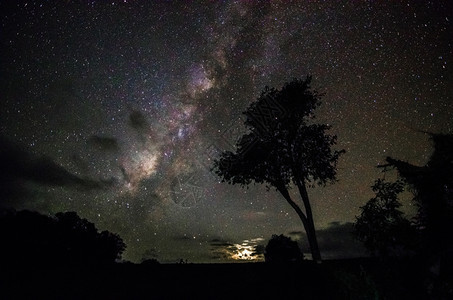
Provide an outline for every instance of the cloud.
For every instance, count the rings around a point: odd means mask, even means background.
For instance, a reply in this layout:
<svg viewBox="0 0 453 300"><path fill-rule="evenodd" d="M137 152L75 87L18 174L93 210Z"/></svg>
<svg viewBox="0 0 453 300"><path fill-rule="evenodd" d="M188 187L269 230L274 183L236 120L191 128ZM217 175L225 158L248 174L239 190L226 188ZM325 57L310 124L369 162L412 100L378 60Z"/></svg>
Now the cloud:
<svg viewBox="0 0 453 300"><path fill-rule="evenodd" d="M145 250L142 256L143 256L143 260L150 259L157 259L159 255L158 256L158 252L156 248L150 248L146 250Z"/></svg>
<svg viewBox="0 0 453 300"><path fill-rule="evenodd" d="M234 244L228 242L223 240L218 239L214 239L210 241L209 242L209 243L211 247L211 259L228 260L232 260L232 255L234 252Z"/></svg>
<svg viewBox="0 0 453 300"><path fill-rule="evenodd" d="M292 232L288 232L288 234L290 237L294 237L292 238L296 240L299 239L300 239L301 236L305 235L305 232L301 231L290 231Z"/></svg>
<svg viewBox="0 0 453 300"><path fill-rule="evenodd" d="M88 188L88 189L101 187L100 182L89 179L85 179L71 173L61 166L57 164L48 157L39 157L41 158L33 159L20 165L20 173L16 172L16 175L24 179L34 181L41 184L59 186L72 186Z"/></svg>
<svg viewBox="0 0 453 300"><path fill-rule="evenodd" d="M359 241L355 240L352 234L353 228L353 223L349 222L344 223L336 222L331 222L327 228L316 231L319 246L322 255L324 259L331 259L366 256L367 252L363 246ZM300 244L303 248L304 252L309 252L308 243L305 232L301 231L294 231L287 233L293 240L300 240Z"/></svg>
<svg viewBox="0 0 453 300"><path fill-rule="evenodd" d="M28 182L46 186L53 186L72 187L85 190L96 189L101 188L112 183L105 181L98 181L77 176L56 163L49 157L34 155L18 145L3 137L0 137L0 182L1 190L9 196L17 198L28 195L25 185Z"/></svg>
<svg viewBox="0 0 453 300"><path fill-rule="evenodd" d="M141 112L134 110L129 116L129 125L136 130L140 131L148 129L150 127L148 122L146 119L146 118Z"/></svg>
<svg viewBox="0 0 453 300"><path fill-rule="evenodd" d="M220 259L232 261L260 261L264 260L264 245L258 243L264 240L261 238L255 238L257 239L244 240L239 243L231 243L227 241L216 239L209 241L211 248L211 258L216 259Z"/></svg>
<svg viewBox="0 0 453 300"><path fill-rule="evenodd" d="M186 235L182 235L178 236L175 236L174 239L176 240L183 241L192 240L193 238L192 236L192 238Z"/></svg>
<svg viewBox="0 0 453 300"><path fill-rule="evenodd" d="M144 145L147 149L150 145L149 143L152 139L153 143L153 147L156 147L156 138L155 131L151 129L157 126L152 126L143 113L137 110L133 110L129 115L128 121L128 125L134 130L137 137L141 142L143 147Z"/></svg>
<svg viewBox="0 0 453 300"><path fill-rule="evenodd" d="M117 139L110 137L105 137L96 135L92 135L87 141L88 144L99 149L99 150L106 151L115 152L119 150L119 146L117 140Z"/></svg>
<svg viewBox="0 0 453 300"><path fill-rule="evenodd" d="M223 240L218 239L214 239L210 241L209 240L210 245L215 248L220 247L228 247L233 246L233 244Z"/></svg>
<svg viewBox="0 0 453 300"><path fill-rule="evenodd" d="M253 255L258 256L263 255L264 257L265 247L264 245L263 245L256 245L254 250Z"/></svg>

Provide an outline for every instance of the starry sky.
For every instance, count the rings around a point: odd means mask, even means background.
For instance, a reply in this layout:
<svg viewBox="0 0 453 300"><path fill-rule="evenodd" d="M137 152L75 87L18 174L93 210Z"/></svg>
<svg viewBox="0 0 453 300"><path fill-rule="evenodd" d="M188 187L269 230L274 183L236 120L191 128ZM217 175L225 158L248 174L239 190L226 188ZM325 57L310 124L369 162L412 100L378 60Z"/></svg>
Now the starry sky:
<svg viewBox="0 0 453 300"><path fill-rule="evenodd" d="M192 262L230 262L262 259L263 248L272 234L285 234L299 241L304 251L309 252L300 221L292 209L278 193L259 185L246 189L221 183L210 171L212 160L223 150L232 150L236 140L244 132L242 111L257 98L266 85L279 88L287 81L311 74L313 88L324 94L316 121L332 125L331 132L339 137L337 148L348 151L339 159L337 184L309 189L322 254L325 259L363 255L363 250L348 234L361 205L373 196L370 185L384 174L377 167L389 156L421 165L427 161L433 149L425 132L453 133L453 34L453 6L451 1L162 1L0 1L1 28L0 83L1 98L0 123L1 189L0 206L36 210L46 215L62 211L75 211L101 229L118 233L128 246L123 258L137 263L146 258L155 258L162 262L175 262L182 258ZM414 208L405 200L403 209L409 214Z"/></svg>

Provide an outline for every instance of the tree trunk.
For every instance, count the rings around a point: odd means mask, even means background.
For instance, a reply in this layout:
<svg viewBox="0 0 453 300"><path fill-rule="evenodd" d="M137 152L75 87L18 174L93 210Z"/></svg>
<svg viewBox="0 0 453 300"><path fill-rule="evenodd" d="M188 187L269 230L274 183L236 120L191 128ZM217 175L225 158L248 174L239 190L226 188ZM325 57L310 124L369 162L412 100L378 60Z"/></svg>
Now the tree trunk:
<svg viewBox="0 0 453 300"><path fill-rule="evenodd" d="M296 180L300 195L304 204L307 220L308 225L307 232L307 236L309 240L311 252L312 252L312 257L316 262L321 263L322 260L317 240L315 227L314 224L312 211L311 206L309 199L307 190L304 182L300 182L302 181L298 179Z"/></svg>
<svg viewBox="0 0 453 300"><path fill-rule="evenodd" d="M321 257L317 241L314 227L313 222L313 218L311 217L312 221L311 225L307 217L301 209L291 198L288 191L285 187L276 187L279 191L291 206L295 210L302 222L307 235L308 240L310 248L310 251L312 255L312 259L319 263L321 262ZM309 209L311 214L311 208Z"/></svg>

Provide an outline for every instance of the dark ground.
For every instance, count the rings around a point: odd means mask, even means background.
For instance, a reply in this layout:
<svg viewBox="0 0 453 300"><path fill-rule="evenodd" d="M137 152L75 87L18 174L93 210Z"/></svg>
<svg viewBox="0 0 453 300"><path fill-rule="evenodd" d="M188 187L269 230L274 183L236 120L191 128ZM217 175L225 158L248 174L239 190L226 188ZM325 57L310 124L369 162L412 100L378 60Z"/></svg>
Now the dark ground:
<svg viewBox="0 0 453 300"><path fill-rule="evenodd" d="M271 265L263 263L221 264L168 264L152 265L118 264L103 268L66 268L32 269L24 267L15 267L10 270L2 269L0 273L1 299L35 299L39 298L52 299L275 299L429 299L424 290L426 278L420 275L420 266L408 261L382 262L371 259L355 259L351 260L324 261L321 265L308 261L296 265Z"/></svg>

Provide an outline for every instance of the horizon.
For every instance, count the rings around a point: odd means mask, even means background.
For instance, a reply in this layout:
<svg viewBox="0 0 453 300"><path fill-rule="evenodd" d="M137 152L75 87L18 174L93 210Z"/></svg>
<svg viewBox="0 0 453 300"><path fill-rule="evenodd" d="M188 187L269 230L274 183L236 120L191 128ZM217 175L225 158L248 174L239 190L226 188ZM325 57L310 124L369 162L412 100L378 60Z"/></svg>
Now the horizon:
<svg viewBox="0 0 453 300"><path fill-rule="evenodd" d="M241 262L247 258L261 259L264 247L273 234L283 234L297 241L306 257L310 257L304 230L296 213L277 192L262 185L250 185L248 189L219 182L220 178L211 172L212 162L224 150L234 150L235 141L245 132L243 111L258 98L265 85L279 89L291 79L313 75L312 89L324 94L316 112L316 123L333 125L329 132L339 137L335 149L346 149L338 164L337 183L309 189L320 248L324 259L355 257L366 254L363 246L348 234L362 206L373 196L372 185L377 178L397 179L396 171L384 173L378 168L388 156L421 166L425 164L433 150L427 132L453 134L452 3L445 0L428 3L410 0L403 3L356 1L342 4L317 1L287 3L238 1L225 3L178 2L94 1L81 4L69 1L0 2L2 26L0 71L4 79L0 84L3 97L0 115L0 160L13 166L0 168L1 192L0 207L32 210L47 215L73 210L100 229L119 234L127 246L122 258L133 263L156 258L161 264L182 259L192 263ZM402 197L402 210L410 217L417 210L408 191Z"/></svg>

